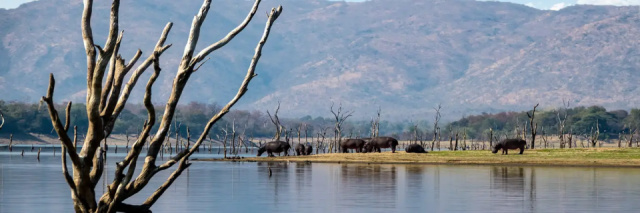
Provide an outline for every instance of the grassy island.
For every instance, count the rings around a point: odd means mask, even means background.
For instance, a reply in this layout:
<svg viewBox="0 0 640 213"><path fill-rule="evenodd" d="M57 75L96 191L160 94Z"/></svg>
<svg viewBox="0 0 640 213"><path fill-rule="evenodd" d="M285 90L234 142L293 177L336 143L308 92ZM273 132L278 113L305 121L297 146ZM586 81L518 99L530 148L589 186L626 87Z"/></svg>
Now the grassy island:
<svg viewBox="0 0 640 213"><path fill-rule="evenodd" d="M231 161L254 162L305 162L328 163L366 163L389 164L455 164L478 165L525 165L548 166L587 166L610 167L640 167L640 148L591 148L589 149L546 149L526 150L523 155L518 155L515 149L509 155L493 154L489 151L436 151L425 154L407 153L401 151L396 153L387 152L379 153L344 153L322 154L306 156L266 157L255 157L231 160L227 159L199 159L205 161Z"/></svg>

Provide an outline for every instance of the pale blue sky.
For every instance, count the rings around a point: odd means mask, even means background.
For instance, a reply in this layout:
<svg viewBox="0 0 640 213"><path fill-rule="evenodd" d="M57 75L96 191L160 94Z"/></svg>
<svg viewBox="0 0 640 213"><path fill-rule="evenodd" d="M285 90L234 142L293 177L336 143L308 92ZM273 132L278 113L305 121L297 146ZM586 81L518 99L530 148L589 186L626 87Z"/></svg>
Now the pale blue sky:
<svg viewBox="0 0 640 213"><path fill-rule="evenodd" d="M560 9L567 6L578 4L584 4L607 5L640 5L640 0L496 0L498 1L511 2L516 3L523 4L541 9ZM33 0L0 0L0 8L5 8L9 9L18 7L21 4ZM346 0L349 1L365 1L363 0Z"/></svg>

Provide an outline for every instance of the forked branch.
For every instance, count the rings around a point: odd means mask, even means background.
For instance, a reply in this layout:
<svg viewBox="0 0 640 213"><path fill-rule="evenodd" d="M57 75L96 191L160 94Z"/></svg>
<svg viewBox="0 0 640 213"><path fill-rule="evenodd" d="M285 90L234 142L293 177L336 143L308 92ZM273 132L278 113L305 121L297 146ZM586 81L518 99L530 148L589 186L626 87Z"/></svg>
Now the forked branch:
<svg viewBox="0 0 640 213"><path fill-rule="evenodd" d="M57 111L55 108L53 100L53 96L55 85L55 79L53 75L54 74L50 74L49 85L46 96L42 97L42 99L47 105L49 113L54 129L57 133L62 144L67 149L72 162L75 165L80 165L80 160L75 148L71 140L66 131L68 128L68 124L65 128L61 122ZM68 108L70 109L70 103Z"/></svg>
<svg viewBox="0 0 640 213"><path fill-rule="evenodd" d="M279 119L278 114L280 107L280 101L278 101L278 105L273 116L272 116L268 110L267 109L267 113L271 121L274 125L276 128L276 132L274 138L277 141L279 141L281 136L281 132L282 126Z"/></svg>
<svg viewBox="0 0 640 213"><path fill-rule="evenodd" d="M263 47L267 41L272 25L282 12L282 5L277 8L273 8L270 13L262 37L255 50L255 52L245 77L238 91L233 99L215 115L210 119L197 141L180 160L181 164L168 180L161 186L147 199L143 205L151 206L171 184L179 174L189 166L187 162L188 158L196 151L205 139L213 125L227 113L248 90L248 86L251 80L256 76L255 71L258 62L261 56ZM158 171L170 167L177 162L173 159L158 167Z"/></svg>

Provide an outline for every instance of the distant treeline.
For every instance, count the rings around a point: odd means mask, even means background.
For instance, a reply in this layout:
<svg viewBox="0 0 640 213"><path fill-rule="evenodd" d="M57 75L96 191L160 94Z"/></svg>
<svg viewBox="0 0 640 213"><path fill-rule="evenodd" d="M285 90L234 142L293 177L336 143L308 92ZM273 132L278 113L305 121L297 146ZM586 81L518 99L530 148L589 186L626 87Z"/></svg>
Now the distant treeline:
<svg viewBox="0 0 640 213"><path fill-rule="evenodd" d="M640 127L640 109L607 111L604 107L597 106L579 107L536 112L534 122L538 124L538 134L558 134L558 117L562 118L566 115L566 130L576 135L588 134L598 126L600 131L600 139L617 138L619 133L627 134ZM487 139L491 128L495 135L513 137L526 125L527 131L530 129L527 111L522 112L503 112L494 114L484 113L480 115L467 116L448 124L439 124L442 140L448 140L449 132L464 134L466 132L468 138ZM0 109L4 113L6 124L2 130L2 134L19 134L34 133L55 136L46 107L36 103L6 102L0 100ZM276 129L266 113L266 111L233 110L214 126L210 134L214 139L223 132L224 127L231 133L233 124L238 135L244 133L245 137L266 138L272 138ZM185 137L189 128L192 135L199 135L207 122L222 106L215 104L205 104L193 102L178 107L171 131L174 135L177 127L180 135ZM379 126L380 135L394 136L402 140L410 140L417 138L424 140L433 140L433 121L426 120L389 122L384 120L384 111L381 120ZM284 118L280 115L282 124L286 129L291 131L291 136L297 138L297 129L301 127L301 137L305 137L305 126L308 137L315 137L319 134L326 133L326 137L333 137L335 121L328 112L326 117L318 117L306 116L299 118ZM147 112L142 104L128 104L118 120L111 134L126 134L135 135L139 132L147 117ZM349 119L344 123L342 132L344 137L369 137L371 132L371 121L366 121ZM71 125L77 126L79 132L86 132L87 124L85 105L74 103L71 110ZM165 106L156 106L157 120L161 117ZM56 107L60 114L64 115L65 103ZM519 130L515 131L516 126Z"/></svg>
<svg viewBox="0 0 640 213"><path fill-rule="evenodd" d="M558 109L549 111L536 111L534 122L538 125L538 135L543 133L548 135L552 134L557 135L559 127L559 119L564 119L566 114L566 120L565 124L566 134L570 132L575 135L583 136L597 130L601 131L599 139L604 140L618 137L618 134L629 134L640 127L640 109L632 109L631 111L621 110L607 111L604 107L598 106L592 106L588 107L580 106L579 107ZM523 126L526 126L527 131L530 131L529 119L526 112L503 112L495 114L490 114L484 113L480 115L476 115L465 117L448 125L446 130L442 130L442 134L448 134L449 129L460 132L466 131L467 135L472 138L484 139L488 138L489 130L493 129L494 133L503 136L514 137L517 126L521 135Z"/></svg>
<svg viewBox="0 0 640 213"><path fill-rule="evenodd" d="M15 135L32 133L57 136L53 130L46 106L37 103L7 102L0 100L0 108L6 117L6 124L1 133L6 134L10 133ZM237 134L245 133L246 137L265 138L273 137L276 129L265 111L232 110L221 120L216 123L210 133L211 137L215 139L225 127L231 133L233 123ZM211 117L220 110L221 106L217 104L205 104L193 102L185 105L181 105L177 108L175 118L170 131L175 134L177 125L180 136L186 137L188 126L192 136L200 134ZM308 137L313 137L326 132L326 137L333 137L334 119L329 117L318 117L306 116L299 118L285 118L281 115L287 111L280 111L280 120L287 130L292 131L291 136L297 137L297 129L302 126L301 137L305 137L305 126ZM135 135L139 133L147 117L147 112L142 104L128 104L121 114L111 134L128 134ZM355 137L369 137L371 130L370 121L354 121L348 120L343 126L343 135ZM86 106L81 103L73 103L71 110L71 126L77 126L79 133L85 132L89 122L86 117ZM381 134L398 136L398 134L408 130L412 124L405 122L396 122L380 121L379 130ZM159 121L164 111L164 106L159 105L155 107L157 122ZM66 103L56 105L56 108L64 119ZM326 116L332 116L328 111ZM153 127L158 128L158 123ZM269 110L273 114L273 109Z"/></svg>

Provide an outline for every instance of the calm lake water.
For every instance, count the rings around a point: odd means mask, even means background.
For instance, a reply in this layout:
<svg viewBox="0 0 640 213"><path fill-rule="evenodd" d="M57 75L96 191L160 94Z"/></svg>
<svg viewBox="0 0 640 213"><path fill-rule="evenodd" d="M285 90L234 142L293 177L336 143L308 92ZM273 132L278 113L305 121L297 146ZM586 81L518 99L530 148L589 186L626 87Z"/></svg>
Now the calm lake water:
<svg viewBox="0 0 640 213"><path fill-rule="evenodd" d="M640 205L640 169L620 168L544 167L458 166L436 165L403 165L260 163L194 162L151 209L155 212L208 212L639 212ZM72 212L70 192L61 174L59 152L54 158L51 152L42 153L40 162L36 161L35 153L26 152L23 158L15 149L13 153L0 152L0 212ZM156 176L146 189L126 203L140 204L169 175L170 171ZM113 163L123 155L110 153L105 180L112 180ZM100 195L104 190L103 184L96 188ZM268 166L272 167L273 177L268 176ZM219 156L203 154L195 157Z"/></svg>

